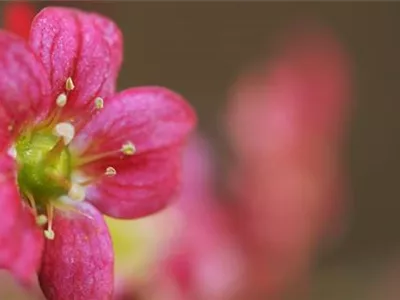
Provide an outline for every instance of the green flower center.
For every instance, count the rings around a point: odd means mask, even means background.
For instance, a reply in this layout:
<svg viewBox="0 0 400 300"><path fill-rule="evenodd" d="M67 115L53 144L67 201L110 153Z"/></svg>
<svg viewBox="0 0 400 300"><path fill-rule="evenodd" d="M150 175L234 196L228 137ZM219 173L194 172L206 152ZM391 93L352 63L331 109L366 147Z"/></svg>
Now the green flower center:
<svg viewBox="0 0 400 300"><path fill-rule="evenodd" d="M100 180L105 176L110 177L115 176L118 172L111 166L107 167L102 174L91 174L89 179L81 172L87 165L110 156L120 155L129 156L135 154L135 147L129 140L118 149L94 154L77 154L76 150L72 153L69 145L74 138L77 128L83 128L85 122L91 118L84 114L79 115L72 119L62 120L62 108L67 105L69 94L75 87L72 78L67 78L65 85L65 92L58 95L55 102L56 107L46 120L36 126L26 128L18 136L12 149L18 166L17 173L17 181L22 198L31 208L33 213L36 217L38 225L42 226L47 224L47 229L43 232L48 239L54 239L55 234L52 229L52 220L54 216L54 207L73 209L74 205L71 201L83 201L85 197L85 191L86 187ZM103 98L97 97L94 101L94 112L100 111L104 105ZM77 176L76 170L82 176Z"/></svg>
<svg viewBox="0 0 400 300"><path fill-rule="evenodd" d="M60 138L54 135L48 128L43 129L27 131L21 134L16 141L15 147L18 166L18 173L17 178L20 191L26 199L34 197L38 211L43 210L48 203L55 200L61 196L67 194L69 188L68 184L70 181L72 169L71 156L69 149L60 142Z"/></svg>

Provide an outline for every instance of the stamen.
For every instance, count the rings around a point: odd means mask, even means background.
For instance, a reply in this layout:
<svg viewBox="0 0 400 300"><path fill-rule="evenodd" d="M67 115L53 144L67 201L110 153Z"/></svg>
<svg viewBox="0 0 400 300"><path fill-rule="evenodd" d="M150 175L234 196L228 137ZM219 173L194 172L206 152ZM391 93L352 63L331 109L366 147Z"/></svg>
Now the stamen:
<svg viewBox="0 0 400 300"><path fill-rule="evenodd" d="M122 152L124 155L129 156L134 155L136 151L136 148L132 142L128 142L124 144L123 144L121 148L118 150L113 150L102 153L95 154L90 156L87 156L82 158L78 161L76 166L82 166L87 164L116 154L120 152Z"/></svg>
<svg viewBox="0 0 400 300"><path fill-rule="evenodd" d="M122 146L121 151L123 154L131 156L132 155L136 152L136 149L133 143L132 142L128 142L126 143Z"/></svg>
<svg viewBox="0 0 400 300"><path fill-rule="evenodd" d="M104 108L104 102L103 98L99 97L96 97L94 101L94 105L93 107L83 111L84 112L77 116L72 120L75 126L75 132L80 132L91 119L94 115Z"/></svg>
<svg viewBox="0 0 400 300"><path fill-rule="evenodd" d="M46 207L48 221L47 223L48 225L47 230L44 230L44 234L47 239L52 240L54 239L55 235L54 231L52 229L52 223L54 215L54 207L50 204L49 203Z"/></svg>
<svg viewBox="0 0 400 300"><path fill-rule="evenodd" d="M39 128L52 127L57 123L61 116L62 110L62 109L67 103L67 95L64 93L62 93L56 97L56 103L57 107L53 110L48 118L45 122L43 122Z"/></svg>
<svg viewBox="0 0 400 300"><path fill-rule="evenodd" d="M85 198L85 191L84 187L78 184L73 183L71 186L71 187L68 192L68 195L72 200L77 201L83 201Z"/></svg>
<svg viewBox="0 0 400 300"><path fill-rule="evenodd" d="M109 177L112 177L116 175L117 173L115 169L116 168L111 167L107 167L105 172L104 174Z"/></svg>
<svg viewBox="0 0 400 300"><path fill-rule="evenodd" d="M48 219L46 215L40 215L36 217L36 224L40 226L41 226L45 225L48 221Z"/></svg>
<svg viewBox="0 0 400 300"><path fill-rule="evenodd" d="M64 93L60 94L56 99L56 102L57 106L61 108L65 106L67 103L67 95Z"/></svg>
<svg viewBox="0 0 400 300"><path fill-rule="evenodd" d="M33 212L34 216L37 216L37 210L36 203L32 194L28 193L25 193L26 197L28 200Z"/></svg>
<svg viewBox="0 0 400 300"><path fill-rule="evenodd" d="M55 236L55 234L53 230L51 229L46 229L48 230L44 230L44 234L47 239L49 240L53 240Z"/></svg>
<svg viewBox="0 0 400 300"><path fill-rule="evenodd" d="M97 97L94 102L95 102L95 108L98 110L102 109L104 106L104 101L101 97Z"/></svg>
<svg viewBox="0 0 400 300"><path fill-rule="evenodd" d="M62 137L64 141L64 144L67 145L71 142L75 135L75 130L74 126L70 123L66 122L61 122L56 125L53 130L53 134L59 137Z"/></svg>
<svg viewBox="0 0 400 300"><path fill-rule="evenodd" d="M95 177L88 179L79 183L80 186L86 186L90 185L99 181L104 177L102 176L112 177L116 175L117 173L115 169L116 168L111 167L107 167L104 173Z"/></svg>
<svg viewBox="0 0 400 300"><path fill-rule="evenodd" d="M66 81L65 87L67 91L71 91L74 90L75 86L71 77L68 77Z"/></svg>

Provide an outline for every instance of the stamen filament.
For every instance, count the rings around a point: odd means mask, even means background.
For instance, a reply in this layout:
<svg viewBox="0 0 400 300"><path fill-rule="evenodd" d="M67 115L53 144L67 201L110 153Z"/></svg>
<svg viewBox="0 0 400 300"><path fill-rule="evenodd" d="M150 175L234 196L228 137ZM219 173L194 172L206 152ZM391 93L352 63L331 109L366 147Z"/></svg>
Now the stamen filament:
<svg viewBox="0 0 400 300"><path fill-rule="evenodd" d="M55 235L54 231L52 229L52 223L54 216L54 208L52 204L48 204L46 207L47 216L48 220L47 225L47 230L44 231L44 234L47 239L52 240L54 239Z"/></svg>
<svg viewBox="0 0 400 300"><path fill-rule="evenodd" d="M97 182L101 180L104 176L108 177L112 177L116 175L117 173L115 169L116 168L111 167L107 167L105 172L102 174L98 176L91 178L79 183L80 186L87 186Z"/></svg>
<svg viewBox="0 0 400 300"><path fill-rule="evenodd" d="M124 144L123 144L121 148L117 150L113 150L102 153L91 155L84 157L78 161L76 165L77 167L85 165L104 158L110 156L114 155L120 152L124 155L126 156L130 156L135 154L136 150L136 148L133 143L129 141Z"/></svg>
<svg viewBox="0 0 400 300"><path fill-rule="evenodd" d="M33 212L34 216L37 217L37 210L36 203L32 194L28 193L25 192L26 197L28 200Z"/></svg>
<svg viewBox="0 0 400 300"><path fill-rule="evenodd" d="M49 123L45 122L44 127L50 127L50 128L55 126L61 117L62 109L67 103L68 99L66 94L65 93L61 93L56 99L56 107L50 115L49 119L48 117Z"/></svg>
<svg viewBox="0 0 400 300"><path fill-rule="evenodd" d="M92 118L94 114L98 112L104 108L104 100L100 97L96 97L94 101L94 106L89 110L85 111L81 114L77 116L73 122L75 128L75 132L80 132L91 119Z"/></svg>
<svg viewBox="0 0 400 300"><path fill-rule="evenodd" d="M113 150L105 152L92 155L84 157L78 160L76 167L77 165L77 167L85 165L99 160L119 153L122 151L119 149L117 150Z"/></svg>

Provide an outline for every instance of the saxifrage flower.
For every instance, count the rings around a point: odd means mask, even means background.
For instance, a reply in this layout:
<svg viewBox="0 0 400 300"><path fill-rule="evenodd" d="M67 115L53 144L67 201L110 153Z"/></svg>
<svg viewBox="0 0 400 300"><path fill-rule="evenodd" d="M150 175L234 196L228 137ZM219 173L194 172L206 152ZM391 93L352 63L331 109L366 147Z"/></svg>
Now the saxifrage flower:
<svg viewBox="0 0 400 300"><path fill-rule="evenodd" d="M282 298L282 294L294 285L308 285L312 264L322 239L331 238L340 232L346 189L345 173L342 167L341 151L343 147L348 115L352 103L351 90L351 65L346 51L329 29L318 27L301 26L282 38L275 51L275 55L266 63L261 63L240 76L232 90L227 113L227 131L237 160L231 171L232 178L231 187L236 198L237 232L245 251L248 260L246 274L249 292L262 295L267 298Z"/></svg>
<svg viewBox="0 0 400 300"><path fill-rule="evenodd" d="M2 222L0 233L0 267L8 269L20 280L28 283L37 270L42 290L48 299L109 299L112 293L113 279L113 255L110 237L101 213L112 217L129 219L148 215L165 207L179 187L181 148L196 119L193 110L178 94L161 87L145 87L133 88L115 94L116 81L122 59L122 35L117 26L110 20L99 15L66 8L45 8L33 20L28 42L12 33L0 30L0 211Z"/></svg>

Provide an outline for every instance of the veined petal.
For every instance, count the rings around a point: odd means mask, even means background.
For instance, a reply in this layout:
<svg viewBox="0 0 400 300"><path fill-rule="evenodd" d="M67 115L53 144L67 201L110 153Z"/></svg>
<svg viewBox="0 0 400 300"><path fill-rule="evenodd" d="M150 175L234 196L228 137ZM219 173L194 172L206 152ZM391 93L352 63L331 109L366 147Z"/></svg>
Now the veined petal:
<svg viewBox="0 0 400 300"><path fill-rule="evenodd" d="M278 49L278 54L268 65L258 64L263 68L244 74L234 88L228 113L229 133L239 162L233 172L234 181L232 185L237 194L236 208L238 225L237 232L248 258L247 282L250 290L274 298L296 281L308 279L312 257L315 253L320 240L332 226L339 227L343 224L338 213L343 207L344 192L341 187L344 182L340 165L340 149L344 123L349 108L350 94L349 68L347 55L335 38L327 30L313 27L288 35Z"/></svg>
<svg viewBox="0 0 400 300"><path fill-rule="evenodd" d="M116 167L117 175L113 177L106 177L100 182L87 190L87 200L95 206L103 213L113 217L131 219L151 214L164 208L172 199L179 187L180 179L180 166L181 160L179 148L172 148L167 150L139 155L131 159L128 166L124 166L123 161Z"/></svg>
<svg viewBox="0 0 400 300"><path fill-rule="evenodd" d="M22 38L4 31L0 31L0 103L1 109L4 113L4 117L2 115L2 124L5 118L10 126L20 126L22 122L39 118L48 112L50 106L49 95L49 91L50 87L47 75L41 63L36 58L29 48L27 44Z"/></svg>
<svg viewBox="0 0 400 300"><path fill-rule="evenodd" d="M184 142L195 123L195 115L190 106L177 94L167 89L159 87L143 87L126 90L109 99L104 108L78 135L74 140L72 146L81 152L80 157L84 158L111 151L117 150L116 154L87 164L82 168L88 176L95 176L104 172L109 165L116 169L117 175L111 178L105 178L94 187L89 188L87 195L89 200L102 212L111 216L123 218L131 218L143 216L159 210L165 207L177 190L179 179L180 152ZM128 141L134 144L136 151L134 155L121 159L122 154L117 151Z"/></svg>
<svg viewBox="0 0 400 300"><path fill-rule="evenodd" d="M185 139L194 126L196 119L194 112L188 103L179 95L165 88L159 87L140 87L126 90L105 101L104 108L80 133L75 139L75 146L86 149L82 155L91 155L120 149L122 145L128 141L132 142L136 149L136 155L142 154L151 151L167 148L181 144ZM115 158L120 161L120 154L116 153Z"/></svg>
<svg viewBox="0 0 400 300"><path fill-rule="evenodd" d="M113 288L113 252L111 239L106 225L103 218L99 212L88 203L82 203L76 208L80 211L67 211L69 212L56 211L55 219L53 221L53 229L55 233L55 240L47 240L45 246L39 278L41 287L47 299L52 300L67 300L74 299L78 300L95 299L111 299Z"/></svg>
<svg viewBox="0 0 400 300"><path fill-rule="evenodd" d="M27 207L22 206L18 191L15 183L15 179L14 175L15 167L11 158L3 155L0 159L0 197L1 217L2 223L0 229L0 268L8 269L20 282L29 284L34 277L39 267L43 245L43 238L41 230L36 225L33 216Z"/></svg>
<svg viewBox="0 0 400 300"><path fill-rule="evenodd" d="M122 34L116 25L110 20L97 14L87 13L74 9L49 7L44 9L37 15L32 24L30 39L30 44L34 51L43 63L50 76L50 80L52 87L52 94L54 99L65 90L66 80L71 77L76 88L68 93L68 105L65 109L70 112L77 109L82 109L98 96L106 97L114 93L117 76L122 59Z"/></svg>

